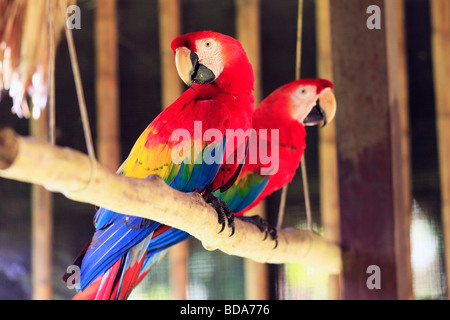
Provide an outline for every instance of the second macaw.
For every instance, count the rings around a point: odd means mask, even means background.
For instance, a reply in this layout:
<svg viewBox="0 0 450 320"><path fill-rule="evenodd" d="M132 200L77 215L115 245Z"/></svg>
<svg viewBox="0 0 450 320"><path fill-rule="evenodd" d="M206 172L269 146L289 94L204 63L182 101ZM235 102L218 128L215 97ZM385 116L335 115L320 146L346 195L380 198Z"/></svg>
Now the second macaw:
<svg viewBox="0 0 450 320"><path fill-rule="evenodd" d="M215 195L225 201L236 216L240 216L258 204L270 194L291 182L301 161L306 145L306 133L305 126L312 126L321 123L325 124L334 118L336 110L336 101L332 91L333 86L330 81L322 79L301 79L287 84L279 88L270 95L258 106L253 115L253 124L254 134L253 139L257 140L258 148L253 150L250 149L244 166L233 186L224 192L216 191ZM267 155L260 152L262 146L267 150L277 151L278 156L271 155L270 160ZM251 151L261 153L254 157L257 161L252 161Z"/></svg>

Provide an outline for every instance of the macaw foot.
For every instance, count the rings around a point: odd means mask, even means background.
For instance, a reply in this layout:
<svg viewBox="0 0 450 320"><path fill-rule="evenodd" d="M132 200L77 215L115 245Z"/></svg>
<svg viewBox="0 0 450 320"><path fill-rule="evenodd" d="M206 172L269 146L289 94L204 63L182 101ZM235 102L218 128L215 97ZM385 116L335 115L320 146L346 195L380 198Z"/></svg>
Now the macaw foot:
<svg viewBox="0 0 450 320"><path fill-rule="evenodd" d="M278 246L278 242L277 229L271 225L264 219L257 215L253 215L255 216L240 216L236 217L243 221L251 223L258 227L261 232L265 233L265 237L264 237L263 241L266 240L269 235L271 239L275 241L275 244L274 249Z"/></svg>
<svg viewBox="0 0 450 320"><path fill-rule="evenodd" d="M222 200L218 198L211 193L203 194L202 196L205 202L212 205L212 206L216 211L218 215L218 220L219 224L222 224L222 228L219 233L223 232L227 223L229 228L231 228L231 232L230 236L232 236L235 231L234 216L233 212L229 209L228 205Z"/></svg>

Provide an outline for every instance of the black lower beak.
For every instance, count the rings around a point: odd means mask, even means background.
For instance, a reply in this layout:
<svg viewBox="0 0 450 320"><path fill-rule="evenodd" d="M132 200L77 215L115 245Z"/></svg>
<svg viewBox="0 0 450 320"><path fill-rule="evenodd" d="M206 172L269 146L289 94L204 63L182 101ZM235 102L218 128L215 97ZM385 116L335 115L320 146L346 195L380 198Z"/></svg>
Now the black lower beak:
<svg viewBox="0 0 450 320"><path fill-rule="evenodd" d="M215 80L215 76L213 72L209 69L203 65L198 62L198 57L196 53L192 51L190 55L190 57L193 67L193 72L191 76L191 80L193 83L200 84L206 84L211 82Z"/></svg>
<svg viewBox="0 0 450 320"><path fill-rule="evenodd" d="M316 104L307 116L303 122L304 125L309 126L314 126L319 124L323 122L322 128L323 127L327 124L326 114L325 112L320 105L319 101L318 99Z"/></svg>

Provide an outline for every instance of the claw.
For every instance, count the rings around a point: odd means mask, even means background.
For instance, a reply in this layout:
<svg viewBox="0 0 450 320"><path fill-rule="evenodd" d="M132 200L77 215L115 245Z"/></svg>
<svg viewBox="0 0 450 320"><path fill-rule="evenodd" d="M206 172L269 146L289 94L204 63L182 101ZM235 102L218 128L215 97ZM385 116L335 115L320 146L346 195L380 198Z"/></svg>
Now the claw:
<svg viewBox="0 0 450 320"><path fill-rule="evenodd" d="M218 223L223 225L219 233L224 232L226 224L231 228L231 232L230 237L235 234L234 216L232 212L224 201L218 198L211 193L207 193L202 195L202 196L206 203L211 204L216 211L218 215Z"/></svg>
<svg viewBox="0 0 450 320"><path fill-rule="evenodd" d="M278 240L275 240L275 245L273 249L276 249L278 245Z"/></svg>
<svg viewBox="0 0 450 320"><path fill-rule="evenodd" d="M225 223L223 222L221 223L220 221L218 222L222 224L222 227L220 231L218 232L221 233L224 231L225 227Z"/></svg>
<svg viewBox="0 0 450 320"><path fill-rule="evenodd" d="M238 218L242 220L253 224L258 227L260 231L264 233L264 236L263 241L267 239L269 235L271 239L275 241L275 245L273 249L275 249L278 245L277 232L276 228L272 226L265 220L259 216L258 215L254 215L254 216L247 217L243 216L238 216Z"/></svg>
<svg viewBox="0 0 450 320"><path fill-rule="evenodd" d="M234 216L235 215L231 215L228 221L228 224L231 229L231 232L230 237L234 235L235 231Z"/></svg>

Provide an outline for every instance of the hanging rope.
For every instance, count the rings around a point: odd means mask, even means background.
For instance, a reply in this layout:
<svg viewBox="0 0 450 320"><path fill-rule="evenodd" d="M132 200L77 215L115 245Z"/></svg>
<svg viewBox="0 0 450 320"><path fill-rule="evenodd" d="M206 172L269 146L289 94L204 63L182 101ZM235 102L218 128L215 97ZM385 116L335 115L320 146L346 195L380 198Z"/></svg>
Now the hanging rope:
<svg viewBox="0 0 450 320"><path fill-rule="evenodd" d="M297 30L296 51L296 61L295 80L299 80L301 75L300 70L301 72L301 63L302 41L302 31L303 9L303 0L299 0L298 3L298 13Z"/></svg>
<svg viewBox="0 0 450 320"><path fill-rule="evenodd" d="M302 179L304 192L305 204L306 213L307 219L308 229L311 233L313 231L312 216L311 208L310 203L309 188L307 176L307 172L305 160L305 157L303 156L301 163Z"/></svg>
<svg viewBox="0 0 450 320"><path fill-rule="evenodd" d="M63 12L65 27L65 33L68 45L71 62L73 71L79 105L82 123L83 128L85 137L87 150L88 154L91 159L95 159L95 153L93 145L92 138L87 111L83 89L81 79L75 46L73 38L72 29L65 24L68 19L67 8L65 0L61 0L61 8Z"/></svg>
<svg viewBox="0 0 450 320"><path fill-rule="evenodd" d="M303 0L298 0L298 12L297 29L296 52L296 63L295 78L296 80L300 79L301 63L301 54L302 32L303 10ZM306 166L305 161L305 157L303 156L301 163L302 178L304 194L305 201L305 205L308 227L309 231L313 231L311 210L309 194L309 187L308 183ZM288 186L287 185L282 188L282 191L279 209L277 227L281 229L284 216Z"/></svg>
<svg viewBox="0 0 450 320"><path fill-rule="evenodd" d="M54 73L55 67L55 43L54 20L54 0L48 0L48 18L49 40L49 55L47 80L48 86L48 90L49 98L48 96L49 120L49 143L54 146L55 142L55 77Z"/></svg>

